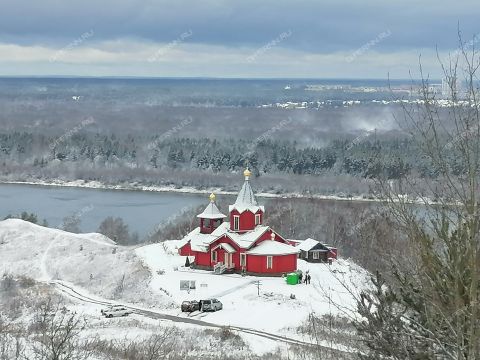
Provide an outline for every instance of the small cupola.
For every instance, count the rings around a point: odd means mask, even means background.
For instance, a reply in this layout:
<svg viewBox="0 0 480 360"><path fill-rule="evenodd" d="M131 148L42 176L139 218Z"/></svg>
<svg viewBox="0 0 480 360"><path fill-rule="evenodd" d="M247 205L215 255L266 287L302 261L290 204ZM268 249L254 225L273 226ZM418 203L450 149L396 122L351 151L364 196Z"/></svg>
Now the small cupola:
<svg viewBox="0 0 480 360"><path fill-rule="evenodd" d="M226 218L226 215L222 214L219 210L215 203L216 196L213 193L209 195L210 202L203 212L197 216L200 220L200 232L208 234L211 233L222 224L224 218Z"/></svg>

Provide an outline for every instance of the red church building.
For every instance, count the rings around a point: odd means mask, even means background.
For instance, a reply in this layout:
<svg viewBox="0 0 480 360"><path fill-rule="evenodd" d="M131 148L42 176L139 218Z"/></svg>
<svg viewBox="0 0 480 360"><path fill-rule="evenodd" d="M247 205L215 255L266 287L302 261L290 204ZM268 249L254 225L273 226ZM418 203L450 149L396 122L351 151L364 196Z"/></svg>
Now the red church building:
<svg viewBox="0 0 480 360"><path fill-rule="evenodd" d="M234 204L229 206L229 222L223 220L228 217L222 214L215 203L215 194L210 194L210 202L203 212L197 216L199 220L199 226L183 238L185 243L179 250L179 254L183 256L194 256L194 263L197 268L213 270L218 273L222 273L226 271L237 272L243 272L260 275L279 275L296 270L299 250L290 244L287 240L263 223L265 210L263 206L258 204L250 184L250 170L244 170L245 181Z"/></svg>

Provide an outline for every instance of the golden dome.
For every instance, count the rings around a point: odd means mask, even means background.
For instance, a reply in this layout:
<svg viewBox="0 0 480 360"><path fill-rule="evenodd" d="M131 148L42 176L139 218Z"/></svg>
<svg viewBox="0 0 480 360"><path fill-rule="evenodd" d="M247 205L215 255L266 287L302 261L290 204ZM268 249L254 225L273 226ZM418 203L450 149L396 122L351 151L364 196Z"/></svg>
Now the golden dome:
<svg viewBox="0 0 480 360"><path fill-rule="evenodd" d="M215 201L216 197L217 196L213 193L212 192L209 196L210 201L213 202Z"/></svg>
<svg viewBox="0 0 480 360"><path fill-rule="evenodd" d="M243 173L245 177L250 177L251 175L251 173L249 169L248 168L243 172L245 173Z"/></svg>

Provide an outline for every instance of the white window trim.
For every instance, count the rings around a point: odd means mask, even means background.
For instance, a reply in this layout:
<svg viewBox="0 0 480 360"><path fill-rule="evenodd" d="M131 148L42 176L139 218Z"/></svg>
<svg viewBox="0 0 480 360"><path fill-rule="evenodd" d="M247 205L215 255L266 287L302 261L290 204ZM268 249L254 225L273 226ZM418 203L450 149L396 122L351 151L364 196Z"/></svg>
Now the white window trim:
<svg viewBox="0 0 480 360"><path fill-rule="evenodd" d="M238 231L239 230L240 220L240 216L238 215L234 215L233 218L234 222L233 227L234 231Z"/></svg>
<svg viewBox="0 0 480 360"><path fill-rule="evenodd" d="M217 259L218 261L217 257L217 253L216 251L212 251L211 254L211 261L214 262L218 262Z"/></svg>
<svg viewBox="0 0 480 360"><path fill-rule="evenodd" d="M255 214L255 225L259 225L261 221L261 215L259 214Z"/></svg>
<svg viewBox="0 0 480 360"><path fill-rule="evenodd" d="M247 257L246 253L240 253L240 266L242 267L246 267Z"/></svg>
<svg viewBox="0 0 480 360"><path fill-rule="evenodd" d="M267 260L266 258L267 264L266 264L267 269L272 269L273 267L273 256L267 256Z"/></svg>
<svg viewBox="0 0 480 360"><path fill-rule="evenodd" d="M316 260L320 259L320 258L319 254L320 255L318 251L314 251L312 252L313 254L313 259Z"/></svg>

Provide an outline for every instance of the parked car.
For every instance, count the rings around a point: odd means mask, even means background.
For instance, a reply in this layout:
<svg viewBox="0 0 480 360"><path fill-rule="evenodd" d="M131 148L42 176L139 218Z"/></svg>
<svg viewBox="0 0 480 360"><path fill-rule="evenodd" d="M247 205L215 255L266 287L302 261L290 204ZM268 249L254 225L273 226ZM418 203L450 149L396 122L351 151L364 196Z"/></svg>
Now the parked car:
<svg viewBox="0 0 480 360"><path fill-rule="evenodd" d="M221 310L223 309L223 305L219 300L215 299L209 299L207 300L201 300L199 304L200 305L200 309L202 312L211 311L216 311Z"/></svg>
<svg viewBox="0 0 480 360"><path fill-rule="evenodd" d="M108 318L118 317L122 317L127 316L133 313L132 311L124 306L120 305L115 305L101 310L102 315L103 315Z"/></svg>
<svg viewBox="0 0 480 360"><path fill-rule="evenodd" d="M184 312L193 312L199 310L200 310L200 305L198 301L183 301L181 305L181 311Z"/></svg>
<svg viewBox="0 0 480 360"><path fill-rule="evenodd" d="M112 311L114 309L120 308L124 308L124 306L122 305L111 305L106 308L102 309L101 310L101 314L104 315L106 311Z"/></svg>

